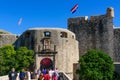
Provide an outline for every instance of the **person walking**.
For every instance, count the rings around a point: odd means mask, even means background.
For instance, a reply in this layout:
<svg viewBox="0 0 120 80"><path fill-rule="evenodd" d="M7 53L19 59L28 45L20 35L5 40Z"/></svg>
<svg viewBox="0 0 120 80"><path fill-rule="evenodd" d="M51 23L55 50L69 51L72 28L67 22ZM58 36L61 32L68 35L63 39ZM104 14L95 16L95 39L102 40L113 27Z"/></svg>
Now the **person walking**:
<svg viewBox="0 0 120 80"><path fill-rule="evenodd" d="M49 70L50 80L52 80L52 76L54 72L52 69Z"/></svg>
<svg viewBox="0 0 120 80"><path fill-rule="evenodd" d="M44 69L42 71L43 75L45 75L47 71L48 70Z"/></svg>
<svg viewBox="0 0 120 80"><path fill-rule="evenodd" d="M26 75L26 80L31 80L31 74L29 70L27 68Z"/></svg>
<svg viewBox="0 0 120 80"><path fill-rule="evenodd" d="M52 76L52 80L58 80L57 73L55 71Z"/></svg>
<svg viewBox="0 0 120 80"><path fill-rule="evenodd" d="M12 68L11 71L8 76L9 78L9 80L17 80L17 71L16 73L15 68Z"/></svg>
<svg viewBox="0 0 120 80"><path fill-rule="evenodd" d="M59 76L59 72L57 67L54 71L57 75L58 78Z"/></svg>
<svg viewBox="0 0 120 80"><path fill-rule="evenodd" d="M44 80L43 72L42 74L41 72L38 78L38 80Z"/></svg>
<svg viewBox="0 0 120 80"><path fill-rule="evenodd" d="M44 80L50 80L50 76L47 70L46 73L44 76Z"/></svg>
<svg viewBox="0 0 120 80"><path fill-rule="evenodd" d="M25 78L25 74L24 69L22 69L19 75L19 79L22 80L26 79Z"/></svg>

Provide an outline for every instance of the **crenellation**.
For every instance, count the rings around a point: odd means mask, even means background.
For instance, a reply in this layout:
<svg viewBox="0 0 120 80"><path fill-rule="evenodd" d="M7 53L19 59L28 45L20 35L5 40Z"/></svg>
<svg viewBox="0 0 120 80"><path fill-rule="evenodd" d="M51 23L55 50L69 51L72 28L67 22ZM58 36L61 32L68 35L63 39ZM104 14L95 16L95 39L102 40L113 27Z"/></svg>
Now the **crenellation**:
<svg viewBox="0 0 120 80"><path fill-rule="evenodd" d="M88 21L95 22L93 21L98 21L103 19L107 16L103 15L100 15L96 16L90 16L90 20Z"/></svg>
<svg viewBox="0 0 120 80"><path fill-rule="evenodd" d="M88 20L88 16L81 16L81 17L69 18L68 21L71 20L74 22L75 21L76 23L77 20L86 21Z"/></svg>
<svg viewBox="0 0 120 80"><path fill-rule="evenodd" d="M83 16L85 17L81 17L71 18L68 19L68 25L73 24L80 24L82 22L83 23L88 22L88 16Z"/></svg>

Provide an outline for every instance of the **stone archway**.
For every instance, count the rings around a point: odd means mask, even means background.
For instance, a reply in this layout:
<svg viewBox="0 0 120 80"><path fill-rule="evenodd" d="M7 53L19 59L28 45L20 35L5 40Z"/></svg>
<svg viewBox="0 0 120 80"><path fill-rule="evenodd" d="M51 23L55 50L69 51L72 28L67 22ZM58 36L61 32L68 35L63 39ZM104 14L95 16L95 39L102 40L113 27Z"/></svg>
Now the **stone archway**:
<svg viewBox="0 0 120 80"><path fill-rule="evenodd" d="M53 61L49 58L43 58L40 63L40 70L45 69L54 69L54 65Z"/></svg>

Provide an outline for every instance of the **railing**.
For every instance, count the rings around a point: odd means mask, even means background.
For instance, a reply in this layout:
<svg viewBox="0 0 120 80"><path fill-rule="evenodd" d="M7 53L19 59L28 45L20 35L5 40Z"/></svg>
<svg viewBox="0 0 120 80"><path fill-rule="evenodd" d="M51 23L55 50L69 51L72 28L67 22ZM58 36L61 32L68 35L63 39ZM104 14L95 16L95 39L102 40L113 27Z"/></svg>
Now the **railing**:
<svg viewBox="0 0 120 80"><path fill-rule="evenodd" d="M63 72L59 72L59 80L72 80L68 75ZM8 77L8 75L4 75L6 76L0 76L0 80L9 80ZM30 79L33 80L38 80L36 79ZM19 78L16 79L19 80Z"/></svg>
<svg viewBox="0 0 120 80"><path fill-rule="evenodd" d="M8 75L4 76L0 76L0 80L8 80Z"/></svg>
<svg viewBox="0 0 120 80"><path fill-rule="evenodd" d="M9 80L8 77L8 75L4 75L6 76L0 76L0 80ZM17 79L18 80L20 80L18 76ZM30 79L33 80L38 80L36 79Z"/></svg>
<svg viewBox="0 0 120 80"><path fill-rule="evenodd" d="M63 72L59 72L59 80L72 80L68 75Z"/></svg>

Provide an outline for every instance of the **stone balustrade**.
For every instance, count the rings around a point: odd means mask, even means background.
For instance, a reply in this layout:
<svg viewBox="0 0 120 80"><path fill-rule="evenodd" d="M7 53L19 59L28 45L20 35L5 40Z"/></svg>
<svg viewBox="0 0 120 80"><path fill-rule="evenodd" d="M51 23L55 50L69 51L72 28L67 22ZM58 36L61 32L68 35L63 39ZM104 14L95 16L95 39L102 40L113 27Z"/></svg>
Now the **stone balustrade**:
<svg viewBox="0 0 120 80"><path fill-rule="evenodd" d="M60 79L58 80L72 80L67 74L63 72L59 72L59 77Z"/></svg>

